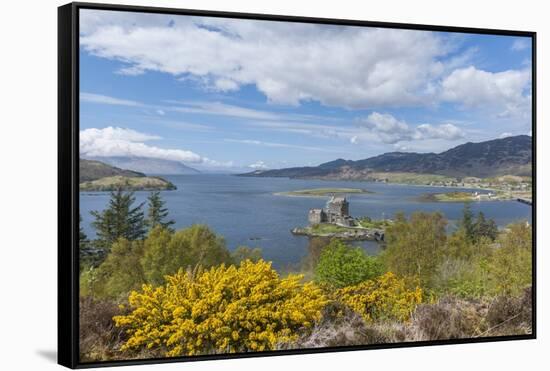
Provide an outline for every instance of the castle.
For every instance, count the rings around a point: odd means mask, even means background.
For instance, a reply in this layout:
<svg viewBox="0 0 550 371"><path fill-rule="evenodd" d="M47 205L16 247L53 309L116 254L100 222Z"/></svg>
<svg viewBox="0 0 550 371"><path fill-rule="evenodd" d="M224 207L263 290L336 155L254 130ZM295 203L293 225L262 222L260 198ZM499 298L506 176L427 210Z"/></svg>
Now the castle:
<svg viewBox="0 0 550 371"><path fill-rule="evenodd" d="M349 215L349 203L345 197L338 197L332 196L330 200L327 203L326 208L322 209L309 209L308 219L311 226L320 223L327 223L340 225L348 227L352 227L356 225L355 219Z"/></svg>

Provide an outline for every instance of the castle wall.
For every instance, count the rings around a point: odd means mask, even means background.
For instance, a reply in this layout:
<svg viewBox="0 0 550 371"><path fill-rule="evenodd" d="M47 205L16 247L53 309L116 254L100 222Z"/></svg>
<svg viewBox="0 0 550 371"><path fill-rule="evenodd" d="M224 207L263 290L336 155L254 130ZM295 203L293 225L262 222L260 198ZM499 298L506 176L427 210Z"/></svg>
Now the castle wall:
<svg viewBox="0 0 550 371"><path fill-rule="evenodd" d="M321 209L312 209L311 211L310 209L308 216L308 220L311 225L316 224L322 223L327 221L327 214Z"/></svg>
<svg viewBox="0 0 550 371"><path fill-rule="evenodd" d="M349 214L349 204L345 198L337 198L339 199L332 198L327 204L326 209L310 209L308 216L309 225L313 225L321 223L327 223L338 224L346 226L355 226L355 221Z"/></svg>

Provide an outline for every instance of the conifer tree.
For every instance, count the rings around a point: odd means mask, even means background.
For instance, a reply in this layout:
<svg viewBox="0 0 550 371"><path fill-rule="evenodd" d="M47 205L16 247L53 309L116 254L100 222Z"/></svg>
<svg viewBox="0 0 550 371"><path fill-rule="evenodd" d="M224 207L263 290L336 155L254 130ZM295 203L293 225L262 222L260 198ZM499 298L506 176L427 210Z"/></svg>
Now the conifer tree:
<svg viewBox="0 0 550 371"><path fill-rule="evenodd" d="M482 237L488 238L494 241L498 235L498 228L495 222L491 219L487 220L483 212L479 212L476 221L474 225L475 239L477 240Z"/></svg>
<svg viewBox="0 0 550 371"><path fill-rule="evenodd" d="M81 268L91 265L92 263L93 250L92 245L89 240L83 229L82 224L82 218L80 214L79 215L79 262Z"/></svg>
<svg viewBox="0 0 550 371"><path fill-rule="evenodd" d="M174 220L165 220L168 216L168 209L164 207L165 203L162 199L159 191L155 191L150 194L148 198L148 210L146 222L148 228L151 230L155 227L158 226L171 230L170 226L174 224Z"/></svg>
<svg viewBox="0 0 550 371"><path fill-rule="evenodd" d="M475 238L475 232L474 217L471 209L471 205L469 203L465 203L464 206L462 218L460 225L464 230L466 237L469 242L473 242Z"/></svg>
<svg viewBox="0 0 550 371"><path fill-rule="evenodd" d="M85 233L82 226L82 218L80 214L79 215L79 244L81 247L87 243L88 241L87 235Z"/></svg>
<svg viewBox="0 0 550 371"><path fill-rule="evenodd" d="M144 238L146 230L143 208L144 202L134 208L135 198L133 192L126 192L120 187L111 192L109 206L101 212L95 211L91 212L95 219L91 224L95 229L100 244L108 253L112 244L120 238L124 238L130 241L139 240Z"/></svg>

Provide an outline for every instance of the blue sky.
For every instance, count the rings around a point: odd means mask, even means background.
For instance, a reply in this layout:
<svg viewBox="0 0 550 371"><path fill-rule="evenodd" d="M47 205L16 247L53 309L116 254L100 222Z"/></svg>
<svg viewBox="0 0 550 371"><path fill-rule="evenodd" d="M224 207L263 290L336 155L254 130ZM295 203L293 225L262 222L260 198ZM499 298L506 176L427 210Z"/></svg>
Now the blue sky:
<svg viewBox="0 0 550 371"><path fill-rule="evenodd" d="M439 152L468 141L480 141L512 135L531 134L531 47L529 38L351 27L89 10L81 10L80 50L81 154L86 157L135 156L176 160L198 169L234 172L257 169L315 165L338 158L359 159L393 151Z"/></svg>

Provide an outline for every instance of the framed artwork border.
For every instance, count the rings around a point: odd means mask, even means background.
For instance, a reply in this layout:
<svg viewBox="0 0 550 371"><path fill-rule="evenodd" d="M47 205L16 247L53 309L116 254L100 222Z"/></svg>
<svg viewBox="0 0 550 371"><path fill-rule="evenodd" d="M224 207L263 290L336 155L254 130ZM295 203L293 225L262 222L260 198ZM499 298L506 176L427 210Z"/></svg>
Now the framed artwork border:
<svg viewBox="0 0 550 371"><path fill-rule="evenodd" d="M536 159L536 105L537 101L536 86L536 32L477 28L340 19L245 13L106 4L76 2L58 7L58 319L58 363L69 368L86 368L104 366L134 365L254 357L378 349L489 342L536 339L537 333L536 310L537 297L536 276L536 198L537 194L536 187L537 172ZM80 9L87 9L197 16L220 17L239 19L280 21L291 22L417 30L530 37L532 44L532 174L533 178L532 187L533 194L532 215L533 236L532 259L533 288L532 305L532 333L524 335L496 336L476 338L440 340L318 348L226 354L187 356L166 358L123 360L83 363L79 361L79 265L78 241L79 223L79 190L78 186L79 170L79 15Z"/></svg>

